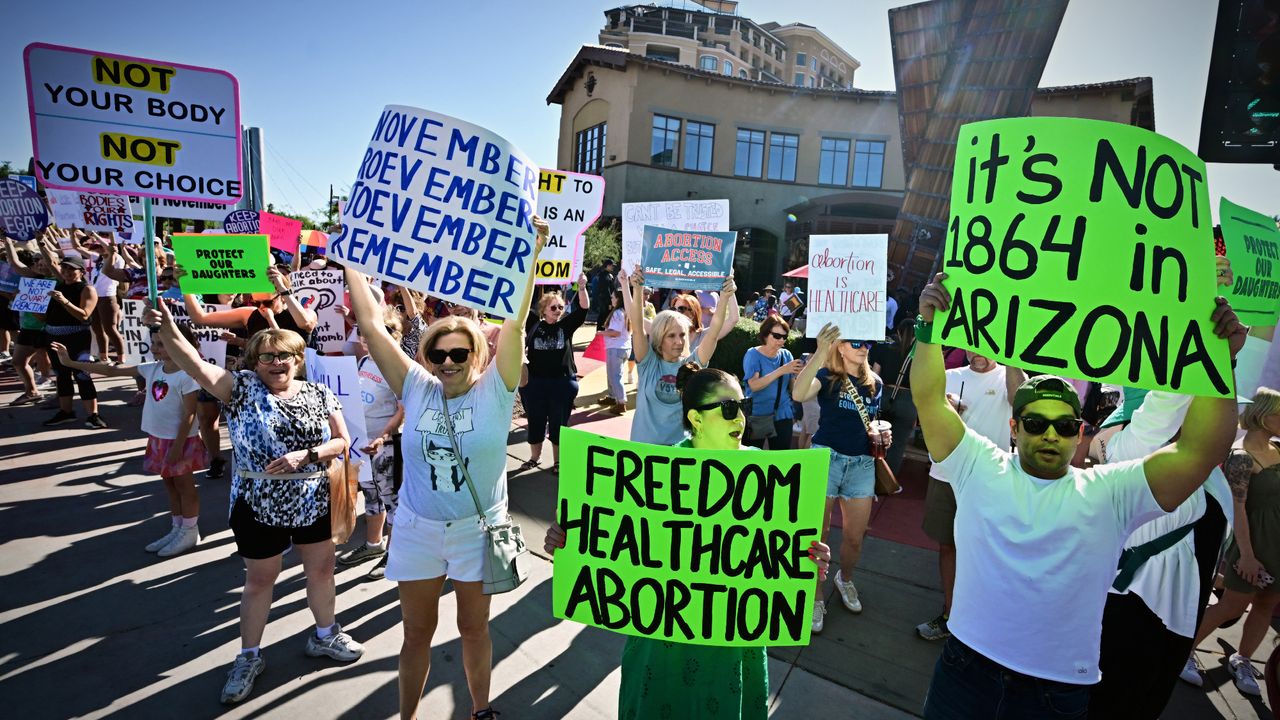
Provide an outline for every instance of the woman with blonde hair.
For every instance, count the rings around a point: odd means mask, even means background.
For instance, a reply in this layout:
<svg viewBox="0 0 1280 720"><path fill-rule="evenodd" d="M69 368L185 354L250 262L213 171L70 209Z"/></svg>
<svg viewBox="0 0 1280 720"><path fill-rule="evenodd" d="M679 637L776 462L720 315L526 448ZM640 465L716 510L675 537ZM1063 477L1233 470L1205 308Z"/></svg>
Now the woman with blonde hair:
<svg viewBox="0 0 1280 720"><path fill-rule="evenodd" d="M394 394L402 401L405 419L401 439L404 473L395 514L395 542L389 546L385 577L398 583L404 635L399 661L399 694L401 718L415 717L431 663L431 644L438 620L438 602L446 580L450 580L456 599L463 662L475 718L486 720L497 714L489 705L493 650L488 628L490 596L483 594L483 564L486 551L485 523L493 525L508 519L506 450L516 390L521 376L525 321L523 317L506 318L498 334L495 360L489 363L489 348L475 320L455 315L435 321L423 334L420 351L426 367L406 357L381 323L380 311L363 275L349 268L345 271L353 312L370 354ZM550 232L545 220L534 218L538 238L528 264L532 267ZM520 298L514 307L529 307L534 281L531 270Z"/></svg>
<svg viewBox="0 0 1280 720"><path fill-rule="evenodd" d="M586 279L584 274L579 280L578 302L574 310L566 315L566 301L558 290L549 290L542 295L526 320L526 334L527 382L520 390L527 421L530 458L520 466L521 471L538 467L542 453L544 437L550 439L553 457L552 473L558 471L560 428L568 423L579 388L573 348L573 335L586 319L589 300L586 290Z"/></svg>
<svg viewBox="0 0 1280 720"><path fill-rule="evenodd" d="M1250 607L1236 653L1228 658L1228 668L1238 689L1248 695L1261 696L1257 678L1261 676L1250 660L1269 628L1273 614L1280 601L1280 589L1274 582L1276 573L1280 573L1280 441L1280 391L1260 386L1238 420L1245 434L1222 465L1234 499L1234 534L1225 554L1224 593L1220 601L1206 610L1192 647L1196 647L1224 623L1238 618ZM1182 674L1183 679L1193 683L1201 678L1193 654Z"/></svg>
<svg viewBox="0 0 1280 720"><path fill-rule="evenodd" d="M840 340L838 327L828 323L818 334L816 354L796 378L792 391L792 400L803 402L816 397L821 407L817 430L813 437L812 448L828 448L831 454L822 529L823 537L829 525L833 505L839 500L843 519L840 558L835 583L845 607L853 613L861 613L862 605L851 576L860 555L875 495L874 448L888 446L891 438L874 434L868 424L878 411L883 383L868 365L867 356L874 341ZM824 623L825 603L819 599L815 603L812 632L821 632ZM820 581L817 598L822 597Z"/></svg>

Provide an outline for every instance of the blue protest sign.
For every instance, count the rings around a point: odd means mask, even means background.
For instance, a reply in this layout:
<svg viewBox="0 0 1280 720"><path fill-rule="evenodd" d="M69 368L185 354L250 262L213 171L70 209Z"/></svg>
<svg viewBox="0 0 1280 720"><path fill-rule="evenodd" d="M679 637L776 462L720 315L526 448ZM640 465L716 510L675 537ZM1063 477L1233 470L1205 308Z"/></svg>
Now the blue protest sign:
<svg viewBox="0 0 1280 720"><path fill-rule="evenodd" d="M223 231L226 234L259 234L259 216L257 211L249 210L234 210L225 215Z"/></svg>
<svg viewBox="0 0 1280 720"><path fill-rule="evenodd" d="M36 177L29 175L12 175L11 177L27 186L34 191L38 191Z"/></svg>
<svg viewBox="0 0 1280 720"><path fill-rule="evenodd" d="M373 276L505 318L522 317L527 309L518 305L530 273L536 233L531 222L538 203L539 167L514 145L484 128L445 115L405 106L386 106L379 119L342 213L342 231L329 239L329 258Z"/></svg>
<svg viewBox="0 0 1280 720"><path fill-rule="evenodd" d="M719 290L732 269L737 236L736 232L710 232L688 231L645 225L641 252L641 267L645 277L645 284L650 287L701 290Z"/></svg>
<svg viewBox="0 0 1280 720"><path fill-rule="evenodd" d="M48 212L43 201L36 192L19 181L7 178L0 180L0 230L15 240L22 241L31 240L44 228L49 224Z"/></svg>

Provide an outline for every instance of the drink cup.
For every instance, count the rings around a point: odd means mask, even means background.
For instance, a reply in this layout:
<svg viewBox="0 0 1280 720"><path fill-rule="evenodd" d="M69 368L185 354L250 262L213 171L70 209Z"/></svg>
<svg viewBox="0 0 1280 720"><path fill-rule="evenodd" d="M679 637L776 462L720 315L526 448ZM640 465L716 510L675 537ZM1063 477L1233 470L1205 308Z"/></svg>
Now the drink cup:
<svg viewBox="0 0 1280 720"><path fill-rule="evenodd" d="M891 423L884 420L873 420L871 423L872 455L875 457L884 457L885 450L885 446L882 439L891 429Z"/></svg>

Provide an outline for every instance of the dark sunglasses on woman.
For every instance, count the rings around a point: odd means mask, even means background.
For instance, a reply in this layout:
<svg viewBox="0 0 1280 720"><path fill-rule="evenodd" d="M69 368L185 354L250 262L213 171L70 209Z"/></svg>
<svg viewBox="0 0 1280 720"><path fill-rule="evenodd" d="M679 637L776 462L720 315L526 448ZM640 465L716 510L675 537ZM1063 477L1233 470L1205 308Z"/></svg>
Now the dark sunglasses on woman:
<svg viewBox="0 0 1280 720"><path fill-rule="evenodd" d="M868 350L872 349L876 343L871 340L847 340L846 342L854 349L864 348Z"/></svg>
<svg viewBox="0 0 1280 720"><path fill-rule="evenodd" d="M733 420L737 418L743 401L735 399L728 399L693 407L695 410L704 411L719 408L725 420Z"/></svg>
<svg viewBox="0 0 1280 720"><path fill-rule="evenodd" d="M463 364L467 361L471 352L470 348L455 348L450 350L434 349L428 350L425 354L429 362L433 364L440 365L444 363L446 358L450 359L456 364Z"/></svg>
<svg viewBox="0 0 1280 720"><path fill-rule="evenodd" d="M786 340L788 335L784 333L774 332L770 331L768 334L775 339L780 340Z"/></svg>
<svg viewBox="0 0 1280 720"><path fill-rule="evenodd" d="M1080 419L1074 418L1060 418L1051 420L1035 415L1024 415L1019 418L1025 430L1032 435L1043 435L1051 424L1058 436L1067 437L1076 436L1084 422Z"/></svg>

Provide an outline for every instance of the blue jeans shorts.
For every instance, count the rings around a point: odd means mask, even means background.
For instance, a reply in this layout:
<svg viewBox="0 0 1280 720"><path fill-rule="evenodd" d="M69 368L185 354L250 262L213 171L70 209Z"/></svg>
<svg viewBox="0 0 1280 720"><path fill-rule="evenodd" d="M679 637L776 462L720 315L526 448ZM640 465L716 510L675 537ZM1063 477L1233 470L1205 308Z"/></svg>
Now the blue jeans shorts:
<svg viewBox="0 0 1280 720"><path fill-rule="evenodd" d="M829 448L831 456L826 493L827 497L854 498L871 498L875 496L875 483L874 460L871 456L862 455L854 456L844 455ZM812 448L822 448L827 447L814 443Z"/></svg>

